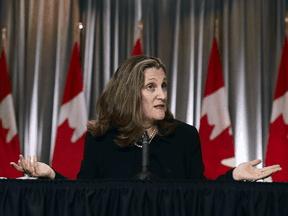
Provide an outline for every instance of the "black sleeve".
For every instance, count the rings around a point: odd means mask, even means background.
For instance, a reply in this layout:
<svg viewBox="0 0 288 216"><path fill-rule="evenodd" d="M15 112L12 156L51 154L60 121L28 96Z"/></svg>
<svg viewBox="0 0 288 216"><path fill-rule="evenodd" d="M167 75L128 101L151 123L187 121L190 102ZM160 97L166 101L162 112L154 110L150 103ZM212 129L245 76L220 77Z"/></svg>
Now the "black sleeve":
<svg viewBox="0 0 288 216"><path fill-rule="evenodd" d="M201 144L199 134L196 128L193 127L193 133L192 131L193 136L193 140L194 144L193 143L194 148L192 149L191 160L191 169L195 171L192 174L191 178L196 178L206 180L206 178L204 175L204 166L202 158Z"/></svg>
<svg viewBox="0 0 288 216"><path fill-rule="evenodd" d="M227 173L219 176L218 176L216 180L222 180L220 181L225 180L234 180L233 175L233 171L235 168L232 169L226 172Z"/></svg>
<svg viewBox="0 0 288 216"><path fill-rule="evenodd" d="M53 169L55 173L55 179L68 179L68 178L64 176L55 170Z"/></svg>
<svg viewBox="0 0 288 216"><path fill-rule="evenodd" d="M55 174L55 178L53 179L69 179L58 172L51 167L49 167L53 170L54 170ZM44 177L40 177L37 179L48 179L50 178Z"/></svg>
<svg viewBox="0 0 288 216"><path fill-rule="evenodd" d="M190 168L191 172L189 176L189 178L193 179L197 178L198 179L208 180L207 179L204 175L204 164L202 158L202 154L200 137L198 132L196 128L192 126L186 127L185 128L186 125L183 126L185 127L181 126L183 131L186 136L185 140L189 142L186 143L189 143L189 147L186 148L191 150L190 151ZM220 181L227 180L234 180L233 177L233 172L234 168L225 173L225 174L218 176L216 180L222 180Z"/></svg>
<svg viewBox="0 0 288 216"><path fill-rule="evenodd" d="M199 134L196 128L192 126L185 123L179 122L176 128L175 129L175 134L177 138L182 140L182 150L184 153L185 157L185 161L184 166L185 166L186 178L189 179L201 179L205 180L206 179L204 175L204 165L202 160L202 156L200 139Z"/></svg>
<svg viewBox="0 0 288 216"><path fill-rule="evenodd" d="M103 137L97 138L93 137L91 133L87 132L84 149L84 155L83 159L81 163L80 171L77 176L77 179L96 179L100 178L100 163L102 155L101 139L103 139Z"/></svg>

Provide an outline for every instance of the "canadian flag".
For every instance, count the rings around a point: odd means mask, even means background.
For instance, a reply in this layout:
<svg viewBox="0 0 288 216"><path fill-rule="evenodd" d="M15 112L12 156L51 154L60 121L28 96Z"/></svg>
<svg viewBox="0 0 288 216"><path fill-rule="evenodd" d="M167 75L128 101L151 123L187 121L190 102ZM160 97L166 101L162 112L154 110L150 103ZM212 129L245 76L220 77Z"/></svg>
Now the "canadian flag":
<svg viewBox="0 0 288 216"><path fill-rule="evenodd" d="M18 136L14 109L8 72L4 48L2 48L2 53L0 59L0 176L2 177L13 178L22 177L23 173L16 171L10 164L10 162L18 161L20 153L19 141Z"/></svg>
<svg viewBox="0 0 288 216"><path fill-rule="evenodd" d="M216 179L219 175L223 174L233 167L235 166L234 148L231 125L223 79L222 74L222 69L219 51L218 48L217 39L214 37L209 63L204 96L202 104L202 108L199 133L201 142L203 161L205 168L204 174L207 179Z"/></svg>
<svg viewBox="0 0 288 216"><path fill-rule="evenodd" d="M138 38L134 46L133 52L132 56L140 55L143 54L142 49L141 41L140 38Z"/></svg>
<svg viewBox="0 0 288 216"><path fill-rule="evenodd" d="M70 179L76 179L78 173L80 169L81 162L83 158L85 138L87 130L86 128L87 116L86 106L85 104L83 88L81 71L80 58L80 52L79 47L77 41L74 46L66 81L62 104L60 110L58 121L58 125L55 145L54 152L51 164L52 168L59 172L63 175Z"/></svg>
<svg viewBox="0 0 288 216"><path fill-rule="evenodd" d="M270 129L267 148L266 153L265 166L271 166L269 165L279 164L283 170L272 175L272 181L281 181L288 182L288 43L286 35L283 48L281 61L279 69L278 77L277 82L272 109L272 112L270 124Z"/></svg>

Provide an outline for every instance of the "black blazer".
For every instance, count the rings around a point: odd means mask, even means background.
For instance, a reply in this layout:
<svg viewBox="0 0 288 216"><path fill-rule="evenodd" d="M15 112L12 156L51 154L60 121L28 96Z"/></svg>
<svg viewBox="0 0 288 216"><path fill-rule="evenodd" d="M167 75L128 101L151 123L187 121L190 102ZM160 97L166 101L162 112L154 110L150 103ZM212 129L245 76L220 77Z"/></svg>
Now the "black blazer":
<svg viewBox="0 0 288 216"><path fill-rule="evenodd" d="M204 175L204 165L202 161L202 157L200 140L198 132L196 128L185 123L175 120L177 123L174 132L166 136L162 136L156 135L150 145L157 145L156 154L162 170L166 179L196 179L194 178L206 179ZM110 178L115 179L127 179L132 177L136 173L132 173L135 159L136 146L122 148L117 145L113 141L119 133L117 129L114 127L108 130L103 136L93 137L90 132L87 132L84 150L84 158L81 164L80 171L77 176L78 179L106 179ZM232 169L224 175L217 178L219 179L233 179L232 174ZM55 178L57 179L64 178L57 171ZM160 127L160 132L164 129ZM157 177L157 173L154 173Z"/></svg>

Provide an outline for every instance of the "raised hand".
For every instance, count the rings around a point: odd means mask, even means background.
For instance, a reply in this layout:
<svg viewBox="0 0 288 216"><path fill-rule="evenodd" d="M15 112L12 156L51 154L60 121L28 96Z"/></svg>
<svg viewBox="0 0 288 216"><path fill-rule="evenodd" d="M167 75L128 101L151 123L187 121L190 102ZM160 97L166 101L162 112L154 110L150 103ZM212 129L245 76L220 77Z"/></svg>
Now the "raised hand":
<svg viewBox="0 0 288 216"><path fill-rule="evenodd" d="M17 164L14 162L9 163L18 171L22 172L26 174L30 177L46 177L52 179L56 178L55 177L55 173L53 169L51 167L44 163L40 162L37 161L37 157L35 155L33 158L33 162L31 162L31 156L29 155L26 161L23 156L24 155L20 155L19 159Z"/></svg>
<svg viewBox="0 0 288 216"><path fill-rule="evenodd" d="M255 181L261 179L263 179L270 176L276 172L281 170L283 169L279 166L281 165L274 165L258 169L253 166L260 164L261 163L261 159L257 159L250 162L246 162L242 163L237 167L233 170L233 178L236 180L251 180Z"/></svg>

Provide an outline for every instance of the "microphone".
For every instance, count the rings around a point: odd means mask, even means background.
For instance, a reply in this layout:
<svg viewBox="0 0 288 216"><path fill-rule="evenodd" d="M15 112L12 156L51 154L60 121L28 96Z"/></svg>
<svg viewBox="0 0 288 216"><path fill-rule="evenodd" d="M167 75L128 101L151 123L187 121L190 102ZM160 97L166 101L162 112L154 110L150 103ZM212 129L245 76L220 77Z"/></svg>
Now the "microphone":
<svg viewBox="0 0 288 216"><path fill-rule="evenodd" d="M146 130L142 137L142 171L136 175L131 178L134 179L147 180L156 179L157 181L158 177L156 175L152 174L148 171L149 163L149 138L147 132Z"/></svg>
<svg viewBox="0 0 288 216"><path fill-rule="evenodd" d="M148 134L146 130L145 132L142 136L142 172L146 172L148 171L149 163L149 147Z"/></svg>

